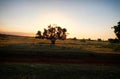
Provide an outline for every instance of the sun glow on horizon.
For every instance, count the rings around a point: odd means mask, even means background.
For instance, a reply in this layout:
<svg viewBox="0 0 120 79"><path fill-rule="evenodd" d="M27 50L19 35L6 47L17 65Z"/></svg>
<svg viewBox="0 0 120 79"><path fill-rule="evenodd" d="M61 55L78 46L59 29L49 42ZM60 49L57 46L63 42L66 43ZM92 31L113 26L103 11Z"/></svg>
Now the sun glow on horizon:
<svg viewBox="0 0 120 79"><path fill-rule="evenodd" d="M35 27L40 29L37 30L41 30L43 33L44 28L45 28L49 27L47 26L51 24L52 26L54 24L63 28L66 28L68 33L71 33L67 36L70 37L72 37L71 34L74 34L75 30L73 27L73 24L71 23L75 23L71 20L70 16L69 18L67 14L66 16L66 14L59 11L60 12L56 11L58 12L48 12L50 13L47 12L42 15L40 15L36 22L36 24L39 24Z"/></svg>
<svg viewBox="0 0 120 79"><path fill-rule="evenodd" d="M120 20L119 15L120 17L120 9L119 11L120 4L119 6L120 1L116 0L109 0L111 1L105 0L99 0L101 1L95 0L69 0L71 1L63 0L29 0L24 0L20 1L16 0L6 0L4 1L0 1L0 12L1 10L0 17L0 32L13 32L17 33L18 32L31 33L35 35L35 33L39 30L43 32L44 28L47 28L49 24L56 24L61 27L64 28L66 28L68 33L69 33L68 38L74 38L74 37L82 39L83 38L87 39L88 38L95 39L99 38L103 39L114 38L116 37L114 33L113 29L110 28L115 25Z"/></svg>

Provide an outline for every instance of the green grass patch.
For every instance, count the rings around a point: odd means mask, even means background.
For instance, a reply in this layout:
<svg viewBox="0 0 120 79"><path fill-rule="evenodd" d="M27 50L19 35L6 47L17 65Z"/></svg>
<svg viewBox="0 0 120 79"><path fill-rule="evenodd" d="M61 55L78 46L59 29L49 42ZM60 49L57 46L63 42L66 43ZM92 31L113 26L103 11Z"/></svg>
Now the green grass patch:
<svg viewBox="0 0 120 79"><path fill-rule="evenodd" d="M0 46L0 50L5 52L9 51L10 52L77 52L80 50L78 49L73 47L61 46L57 45L53 45L49 44L51 45L47 44L14 44L10 45Z"/></svg>
<svg viewBox="0 0 120 79"><path fill-rule="evenodd" d="M115 51L119 52L120 50L120 44L108 44L106 45L102 45L101 47L113 49L111 50Z"/></svg>

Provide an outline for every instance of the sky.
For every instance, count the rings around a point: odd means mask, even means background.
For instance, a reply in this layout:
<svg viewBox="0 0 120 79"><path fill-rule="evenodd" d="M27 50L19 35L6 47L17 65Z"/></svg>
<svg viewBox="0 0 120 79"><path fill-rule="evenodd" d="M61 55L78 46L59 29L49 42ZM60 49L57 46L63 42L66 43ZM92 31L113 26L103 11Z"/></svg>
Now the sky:
<svg viewBox="0 0 120 79"><path fill-rule="evenodd" d="M68 34L69 32L68 38L71 38L76 37L80 39L84 38L87 39L87 38L96 39L100 38L105 40L109 38L116 38L115 34L114 33L114 29L112 29L110 28L118 24L117 23L119 20L120 22L120 0L0 0L0 33L9 33L13 34L30 35L34 36L37 31L40 30L43 32L43 29L48 27L47 26L50 24L57 24L57 25L67 29Z"/></svg>

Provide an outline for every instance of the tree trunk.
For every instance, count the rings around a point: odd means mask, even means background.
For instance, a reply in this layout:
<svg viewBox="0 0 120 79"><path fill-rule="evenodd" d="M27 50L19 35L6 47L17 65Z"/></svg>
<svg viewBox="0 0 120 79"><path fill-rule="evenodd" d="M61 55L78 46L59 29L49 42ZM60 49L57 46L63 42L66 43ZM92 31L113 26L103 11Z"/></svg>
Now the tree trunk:
<svg viewBox="0 0 120 79"><path fill-rule="evenodd" d="M57 39L51 39L51 44L55 44L56 40Z"/></svg>
<svg viewBox="0 0 120 79"><path fill-rule="evenodd" d="M118 39L119 41L120 39L120 33L117 33L116 35Z"/></svg>

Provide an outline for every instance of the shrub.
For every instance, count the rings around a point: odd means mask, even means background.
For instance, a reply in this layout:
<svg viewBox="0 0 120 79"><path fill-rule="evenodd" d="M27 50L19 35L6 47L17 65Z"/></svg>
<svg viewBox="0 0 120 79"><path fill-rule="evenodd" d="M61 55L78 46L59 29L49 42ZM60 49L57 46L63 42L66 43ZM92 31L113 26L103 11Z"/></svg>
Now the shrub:
<svg viewBox="0 0 120 79"><path fill-rule="evenodd" d="M107 40L111 43L119 43L120 41L117 39L109 39Z"/></svg>
<svg viewBox="0 0 120 79"><path fill-rule="evenodd" d="M77 40L77 38L75 37L71 40Z"/></svg>
<svg viewBox="0 0 120 79"><path fill-rule="evenodd" d="M86 40L84 39L79 40L82 42L86 42Z"/></svg>
<svg viewBox="0 0 120 79"><path fill-rule="evenodd" d="M99 38L96 40L99 41L99 42L103 40Z"/></svg>

